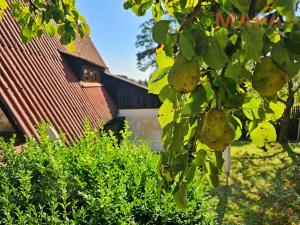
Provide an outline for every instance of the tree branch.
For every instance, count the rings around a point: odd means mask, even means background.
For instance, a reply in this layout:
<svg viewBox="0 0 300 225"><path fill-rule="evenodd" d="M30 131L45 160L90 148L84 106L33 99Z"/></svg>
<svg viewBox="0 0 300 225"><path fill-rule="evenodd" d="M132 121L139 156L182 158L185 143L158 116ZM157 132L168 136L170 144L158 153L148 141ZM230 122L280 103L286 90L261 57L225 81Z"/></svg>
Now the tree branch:
<svg viewBox="0 0 300 225"><path fill-rule="evenodd" d="M278 97L278 100L283 103L286 104L286 101L285 101L281 98Z"/></svg>
<svg viewBox="0 0 300 225"><path fill-rule="evenodd" d="M192 13L188 15L185 21L184 20L180 27L179 31L181 31L187 27L197 19L201 14L202 7L201 9L202 0L200 0Z"/></svg>
<svg viewBox="0 0 300 225"><path fill-rule="evenodd" d="M202 8L202 0L199 0L199 1L196 7L195 7L193 12L188 15L186 19L181 25L179 31L181 31L187 27L191 24L200 16L201 16ZM211 6L210 6L212 11L216 12L218 9L220 5L219 4L214 1L216 0L211 0Z"/></svg>

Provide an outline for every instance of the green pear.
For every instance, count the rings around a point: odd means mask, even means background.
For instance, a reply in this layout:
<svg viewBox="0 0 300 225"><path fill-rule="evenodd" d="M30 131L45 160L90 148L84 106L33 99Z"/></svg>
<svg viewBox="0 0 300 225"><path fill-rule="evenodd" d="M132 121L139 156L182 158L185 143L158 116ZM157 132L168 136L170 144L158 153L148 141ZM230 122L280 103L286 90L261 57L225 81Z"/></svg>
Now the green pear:
<svg viewBox="0 0 300 225"><path fill-rule="evenodd" d="M261 63L257 63L253 76L252 81L253 88L261 95L264 96L270 96L274 95L282 89L286 84L289 80L289 76L277 66L273 62L271 57L265 57L262 61Z"/></svg>
<svg viewBox="0 0 300 225"><path fill-rule="evenodd" d="M217 151L222 151L235 140L235 130L224 111L219 109L210 109L206 114L204 119L204 123L200 133L199 137L198 137L202 143L207 145L210 148Z"/></svg>
<svg viewBox="0 0 300 225"><path fill-rule="evenodd" d="M178 54L175 60L175 62L169 73L168 77L168 81L171 86L177 91L181 93L188 93L193 91L196 87L199 81L200 76L200 72L198 64L195 58L189 62L182 54Z"/></svg>

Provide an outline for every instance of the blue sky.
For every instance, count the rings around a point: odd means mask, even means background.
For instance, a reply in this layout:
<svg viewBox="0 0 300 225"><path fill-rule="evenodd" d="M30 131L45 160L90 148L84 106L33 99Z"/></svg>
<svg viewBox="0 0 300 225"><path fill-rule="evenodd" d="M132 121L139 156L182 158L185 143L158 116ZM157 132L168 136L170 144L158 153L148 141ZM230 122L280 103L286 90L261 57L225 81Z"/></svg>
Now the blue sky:
<svg viewBox="0 0 300 225"><path fill-rule="evenodd" d="M135 47L136 36L139 32L138 26L150 17L136 17L131 11L123 10L123 4L124 0L77 0L77 6L82 15L85 17L91 29L91 37L98 50L112 73L126 75L131 78L138 79L144 79L149 77L149 73L142 72L137 69L136 62L136 56L137 50Z"/></svg>

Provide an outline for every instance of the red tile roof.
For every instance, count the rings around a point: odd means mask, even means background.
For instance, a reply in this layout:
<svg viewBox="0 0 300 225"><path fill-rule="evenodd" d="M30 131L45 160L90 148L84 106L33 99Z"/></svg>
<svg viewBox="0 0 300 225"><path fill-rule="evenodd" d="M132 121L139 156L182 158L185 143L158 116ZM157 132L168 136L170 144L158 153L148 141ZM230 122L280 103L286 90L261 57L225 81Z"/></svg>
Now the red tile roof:
<svg viewBox="0 0 300 225"><path fill-rule="evenodd" d="M27 44L23 44L18 34L20 29L17 24L8 13L7 13L0 23L0 98L7 108L20 128L25 134L30 136L39 137L35 126L42 121L48 121L57 129L61 128L65 132L67 137L70 141L83 134L83 126L84 120L88 117L93 128L99 127L101 121L105 123L111 120L117 113L116 107L108 95L104 87L92 85L88 87L81 84L60 53L66 51L65 47L61 45L57 38L51 38L46 35ZM102 67L107 67L89 38L85 38L81 41L76 41L78 52L74 55L88 60Z"/></svg>
<svg viewBox="0 0 300 225"><path fill-rule="evenodd" d="M108 68L104 61L98 52L94 45L89 36L84 36L82 39L78 38L75 40L76 52L71 54L81 58L82 58L100 66L106 69L108 69Z"/></svg>

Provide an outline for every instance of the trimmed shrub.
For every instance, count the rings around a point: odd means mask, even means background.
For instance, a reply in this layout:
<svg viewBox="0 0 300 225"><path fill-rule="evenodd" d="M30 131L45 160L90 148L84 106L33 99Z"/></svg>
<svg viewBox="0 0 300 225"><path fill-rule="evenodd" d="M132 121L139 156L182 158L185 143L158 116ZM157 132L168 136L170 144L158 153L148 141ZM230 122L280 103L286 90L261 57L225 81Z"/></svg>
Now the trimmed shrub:
<svg viewBox="0 0 300 225"><path fill-rule="evenodd" d="M0 176L0 224L7 224L150 224L214 224L215 215L206 201L208 197L205 187L198 182L194 182L189 193L189 203L187 211L180 211L176 206L170 193L165 193L159 201L156 191L156 187L160 181L156 168L159 159L158 155L150 150L148 144L140 140L132 141L127 140L130 135L127 128L121 133L124 139L120 145L112 133L101 131L92 131L87 127L84 137L71 146L67 146L63 141L51 141L47 136L43 125L40 130L41 136L41 142L29 139L20 153L16 153L13 140L9 143L0 142L1 155Z"/></svg>

